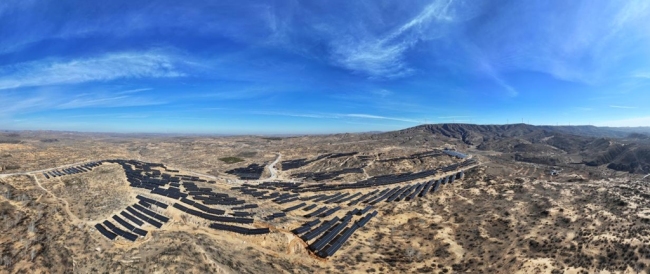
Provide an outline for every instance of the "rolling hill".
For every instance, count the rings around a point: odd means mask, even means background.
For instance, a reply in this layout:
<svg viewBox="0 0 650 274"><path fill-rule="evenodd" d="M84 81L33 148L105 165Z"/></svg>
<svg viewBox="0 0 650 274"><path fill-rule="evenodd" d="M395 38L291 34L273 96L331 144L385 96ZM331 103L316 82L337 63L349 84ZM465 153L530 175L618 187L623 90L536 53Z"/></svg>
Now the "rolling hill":
<svg viewBox="0 0 650 274"><path fill-rule="evenodd" d="M623 128L608 128L589 126L537 126L525 124L495 125L451 124L428 124L397 131L379 134L377 138L392 138L399 139L406 143L416 144L448 142L463 147L474 147L480 150L501 152L515 160L550 165L575 164L583 164L591 166L605 166L611 169L635 173L650 173L650 141L647 135L643 134L647 128L637 128L638 132Z"/></svg>

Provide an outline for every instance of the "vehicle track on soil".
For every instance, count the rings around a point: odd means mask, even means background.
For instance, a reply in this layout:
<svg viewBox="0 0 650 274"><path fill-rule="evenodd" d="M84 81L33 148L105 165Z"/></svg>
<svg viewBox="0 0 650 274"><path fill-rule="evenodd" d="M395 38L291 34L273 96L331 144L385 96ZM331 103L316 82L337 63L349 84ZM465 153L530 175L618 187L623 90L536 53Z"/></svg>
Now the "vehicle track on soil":
<svg viewBox="0 0 650 274"><path fill-rule="evenodd" d="M272 180L277 178L277 170L275 169L275 165L278 163L281 158L281 153L277 153L277 158L271 163L267 166L271 174L270 178L268 178L268 180Z"/></svg>
<svg viewBox="0 0 650 274"><path fill-rule="evenodd" d="M57 197L56 195L49 190L42 186L42 185L39 180L35 174L28 174L33 177L38 187L45 191L48 195L50 195L60 203L63 205L63 208L68 216L71 218L72 223L77 223L81 221L76 215L71 212L69 203L65 199Z"/></svg>

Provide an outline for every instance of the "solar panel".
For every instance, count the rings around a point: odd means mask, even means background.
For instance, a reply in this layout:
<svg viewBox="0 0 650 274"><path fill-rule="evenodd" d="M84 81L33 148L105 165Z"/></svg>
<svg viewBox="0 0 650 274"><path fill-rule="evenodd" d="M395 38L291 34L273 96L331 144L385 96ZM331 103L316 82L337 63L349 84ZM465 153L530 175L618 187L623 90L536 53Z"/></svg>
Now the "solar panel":
<svg viewBox="0 0 650 274"><path fill-rule="evenodd" d="M348 225L349 221L343 221L337 225L324 235L308 247L315 252L323 248L327 244L343 229Z"/></svg>
<svg viewBox="0 0 650 274"><path fill-rule="evenodd" d="M118 228L108 220L105 220L103 223L105 226L111 230L116 234L123 237L128 240L133 241L137 240L137 236L131 233Z"/></svg>
<svg viewBox="0 0 650 274"><path fill-rule="evenodd" d="M147 235L147 231L140 229L135 227L118 216L117 215L113 215L113 219L119 223L121 225L126 228L130 231L135 233L141 236L145 236Z"/></svg>
<svg viewBox="0 0 650 274"><path fill-rule="evenodd" d="M146 216L130 207L125 208L132 214L157 228L161 228L162 226L162 224L161 223L154 220L153 219Z"/></svg>
<svg viewBox="0 0 650 274"><path fill-rule="evenodd" d="M118 236L114 233L109 231L102 225L98 223L98 224L95 225L95 228L103 235L110 240L113 240Z"/></svg>
<svg viewBox="0 0 650 274"><path fill-rule="evenodd" d="M124 211L123 210L120 214L125 217L129 220L135 224L139 226L141 226L145 223L144 222L140 220L135 217Z"/></svg>
<svg viewBox="0 0 650 274"><path fill-rule="evenodd" d="M142 212L164 223L168 222L169 220L169 218L156 213L149 210L137 204L134 204L133 207Z"/></svg>

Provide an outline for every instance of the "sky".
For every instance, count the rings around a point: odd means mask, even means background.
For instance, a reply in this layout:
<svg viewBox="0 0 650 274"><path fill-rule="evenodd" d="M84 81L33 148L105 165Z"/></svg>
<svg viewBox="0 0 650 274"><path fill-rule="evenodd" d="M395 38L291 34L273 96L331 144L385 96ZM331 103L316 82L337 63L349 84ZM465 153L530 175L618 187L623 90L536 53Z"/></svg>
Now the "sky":
<svg viewBox="0 0 650 274"><path fill-rule="evenodd" d="M523 123L548 125L650 126L650 1L493 1L409 0L247 1L149 0L72 1L1 0L0 9L0 129L211 134L311 134L397 130L427 123L461 123L490 124Z"/></svg>

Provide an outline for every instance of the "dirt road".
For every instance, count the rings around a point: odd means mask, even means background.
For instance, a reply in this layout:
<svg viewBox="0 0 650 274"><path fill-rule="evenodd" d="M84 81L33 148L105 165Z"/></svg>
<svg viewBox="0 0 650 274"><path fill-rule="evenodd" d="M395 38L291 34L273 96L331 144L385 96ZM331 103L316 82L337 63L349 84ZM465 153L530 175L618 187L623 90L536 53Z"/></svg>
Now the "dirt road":
<svg viewBox="0 0 650 274"><path fill-rule="evenodd" d="M278 155L274 162L271 163L267 166L271 174L269 180L273 180L273 179L277 178L277 170L275 169L275 165L278 163L281 158L281 153L278 153Z"/></svg>

